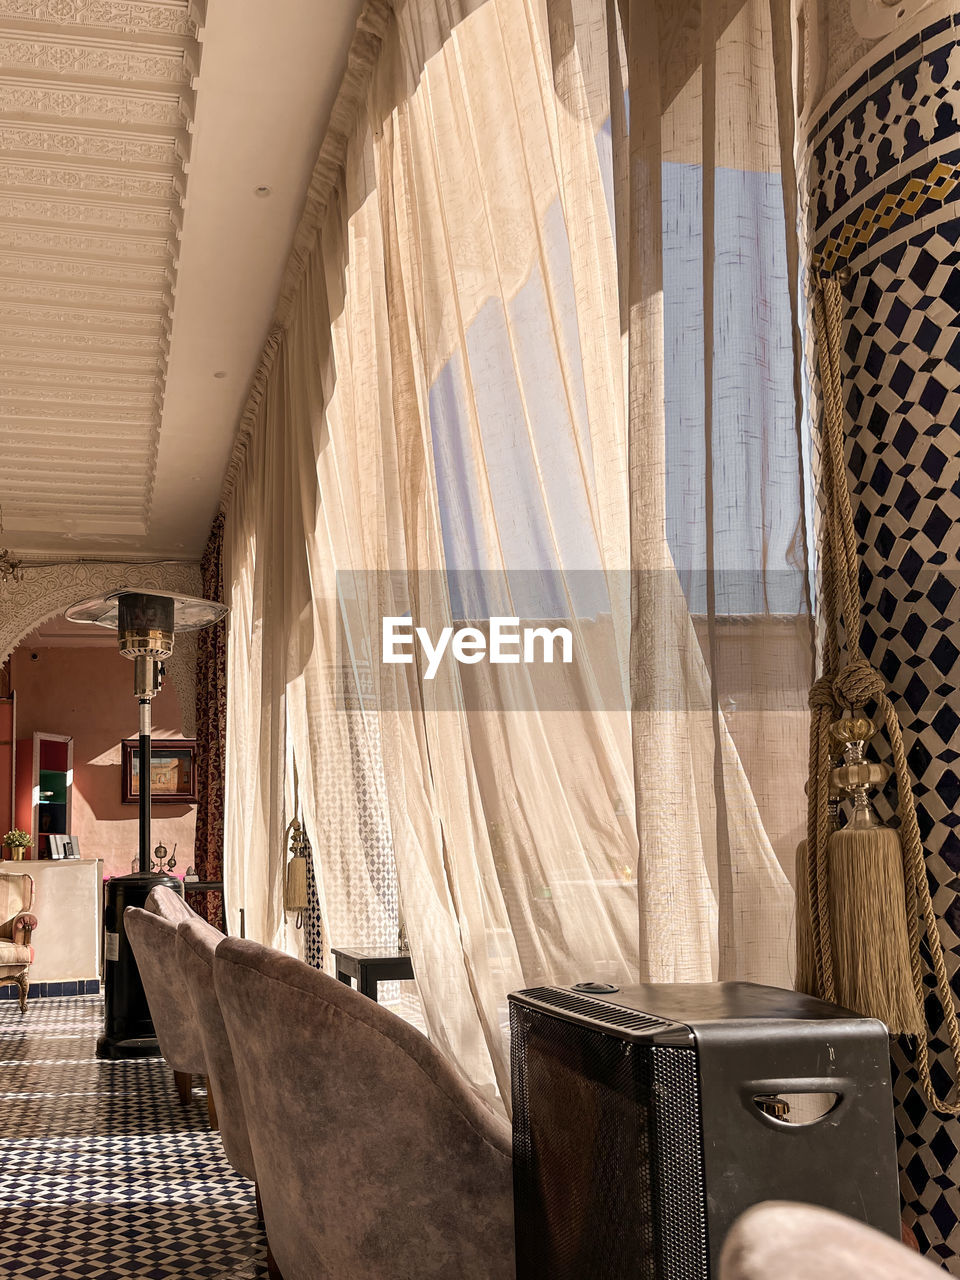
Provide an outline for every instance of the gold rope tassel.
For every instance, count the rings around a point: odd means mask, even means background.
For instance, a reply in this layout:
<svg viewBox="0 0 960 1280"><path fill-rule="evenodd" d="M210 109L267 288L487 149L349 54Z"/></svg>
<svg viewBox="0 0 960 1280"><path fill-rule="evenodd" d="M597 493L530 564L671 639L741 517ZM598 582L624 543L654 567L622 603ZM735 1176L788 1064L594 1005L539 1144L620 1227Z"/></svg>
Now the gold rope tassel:
<svg viewBox="0 0 960 1280"><path fill-rule="evenodd" d="M923 1035L924 1027L913 989L905 909L902 850L895 830L881 826L858 828L849 826L832 834L828 843L831 884L831 928L834 962L836 1001L840 1005L884 1021L891 1034Z"/></svg>
<svg viewBox="0 0 960 1280"><path fill-rule="evenodd" d="M837 721L830 727L830 736L843 752L844 763L829 775L835 793L846 793L852 802L852 813L846 826L830 834L827 844L830 892L829 914L836 1000L838 1004L883 1020L892 1034L921 1034L925 1029L914 987L908 928L903 851L897 832L880 824L868 799L868 788L883 785L891 775L888 766L865 760L864 746L877 730L871 719L854 713Z"/></svg>
<svg viewBox="0 0 960 1280"><path fill-rule="evenodd" d="M859 584L859 561L843 445L843 403L840 359L842 347L842 294L837 278L820 278L815 300L818 360L823 401L822 463L823 481L822 611L824 620L823 673L810 692L811 722L806 873L798 883L798 980L804 984L809 978L812 951L815 994L884 1021L892 1033L916 1036L916 1064L921 1089L930 1107L943 1113L960 1116L960 1099L938 1097L930 1073L921 934L925 940L957 1079L960 1075L960 1026L926 874L924 856L901 726L880 674L864 658L860 647L862 602ZM891 774L887 766L865 759L864 746L876 729L862 708L872 702L890 745L897 785L900 832L881 826L868 800L868 790L884 783ZM831 831L830 790L852 800L852 815L843 830Z"/></svg>

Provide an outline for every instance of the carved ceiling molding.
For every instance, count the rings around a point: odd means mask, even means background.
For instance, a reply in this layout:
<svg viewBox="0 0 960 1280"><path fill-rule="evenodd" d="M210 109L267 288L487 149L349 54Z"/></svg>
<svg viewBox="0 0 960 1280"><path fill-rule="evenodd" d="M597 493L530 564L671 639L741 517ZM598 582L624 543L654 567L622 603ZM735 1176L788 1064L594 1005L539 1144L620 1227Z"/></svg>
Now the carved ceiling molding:
<svg viewBox="0 0 960 1280"><path fill-rule="evenodd" d="M16 327L0 323L0 347L6 350L9 344L22 342L54 346L74 346L80 348L97 346L106 347L108 356L113 351L134 352L152 356L156 351L158 343L150 337L128 336L106 332L91 332L80 329L64 330Z"/></svg>
<svg viewBox="0 0 960 1280"><path fill-rule="evenodd" d="M0 394L7 394L6 383L16 383L26 387L40 386L51 389L61 385L74 389L89 389L99 398L115 387L120 395L124 390L131 395L156 395L157 370L142 373L112 373L101 371L94 373L84 373L74 368L67 369L55 367L33 368L16 365L10 366L0 364Z"/></svg>
<svg viewBox="0 0 960 1280"><path fill-rule="evenodd" d="M156 361L150 355L145 358L116 356L87 356L75 351L43 351L36 349L7 347L0 352L0 360L6 370L10 365L23 367L23 380L32 383L39 375L46 379L50 375L65 381L76 369L78 382L87 387L95 386L97 376L104 375L104 387L116 379L127 381L158 377L160 371Z"/></svg>
<svg viewBox="0 0 960 1280"><path fill-rule="evenodd" d="M157 238L139 238L99 234L93 231L73 232L64 228L22 227L12 225L3 229L3 243L6 248L26 248L52 251L58 253L73 251L83 254L102 254L110 257L160 259L166 264L172 261L171 242Z"/></svg>
<svg viewBox="0 0 960 1280"><path fill-rule="evenodd" d="M145 49L118 39L109 44L98 38L82 37L78 39L48 35L27 38L0 34L0 64L15 70L91 76L122 81L153 81L170 83L178 86L183 80L185 58L189 68L196 63L195 43L189 39L181 47Z"/></svg>
<svg viewBox="0 0 960 1280"><path fill-rule="evenodd" d="M0 148L9 151L27 151L66 157L81 157L85 160L111 160L128 164L159 165L176 167L181 143L175 138L155 138L101 131L70 129L54 126L29 125L0 122Z"/></svg>
<svg viewBox="0 0 960 1280"><path fill-rule="evenodd" d="M79 279L91 279L101 286L113 281L118 287L167 288L170 283L170 271L161 265L113 264L100 261L15 254L0 251L0 277L13 277L24 276L33 279L40 277Z"/></svg>
<svg viewBox="0 0 960 1280"><path fill-rule="evenodd" d="M0 584L0 664L6 661L15 647L40 624L60 614L74 603L126 587L200 594L200 566L194 562L168 562L154 565L118 562L108 564L65 562L33 570L26 561L24 582Z"/></svg>
<svg viewBox="0 0 960 1280"><path fill-rule="evenodd" d="M138 425L144 422L144 413L152 413L156 407L156 397L152 395L143 407L129 407L113 404L103 404L98 401L91 402L89 394L82 398L79 393L68 395L64 393L49 399L37 395L28 403L12 400L10 390L4 387L0 392L0 414L11 419L48 419L62 421L66 415L71 421ZM16 428L11 422L11 428L15 432ZM65 405L68 411L64 413Z"/></svg>
<svg viewBox="0 0 960 1280"><path fill-rule="evenodd" d="M140 235L151 232L169 236L174 213L173 208L149 208L133 204L128 206L115 204L2 193L0 197L0 219L11 218L33 221L62 222L74 227L78 224L88 223L98 227L131 230Z"/></svg>
<svg viewBox="0 0 960 1280"><path fill-rule="evenodd" d="M38 325L61 324L79 324L111 328L117 325L124 331L132 329L155 333L161 331L163 316L126 313L122 308L106 309L84 309L80 307L58 308L47 304L0 301L0 317L21 321L35 321Z"/></svg>
<svg viewBox="0 0 960 1280"><path fill-rule="evenodd" d="M109 91L97 89L43 87L24 79L18 83L0 84L0 110L17 116L32 114L87 122L100 121L124 124L146 124L179 128L190 120L190 98L183 92L175 98L168 93Z"/></svg>
<svg viewBox="0 0 960 1280"><path fill-rule="evenodd" d="M135 33L154 32L177 36L193 36L194 28L188 6L176 0L168 3L164 0L0 0L0 20L7 18L53 24L72 23L81 28L87 26Z"/></svg>
<svg viewBox="0 0 960 1280"><path fill-rule="evenodd" d="M18 160L0 161L0 182L6 187L39 187L60 189L66 193L77 192L94 196L105 195L172 204L176 197L173 175L152 175L102 167L45 163L30 163Z"/></svg>
<svg viewBox="0 0 960 1280"><path fill-rule="evenodd" d="M11 343L4 342L0 349L0 360L31 367L29 377L34 378L36 370L50 367L65 371L69 369L90 370L146 376L159 376L160 371L157 357L150 352L145 356L124 356L112 351L90 355L84 352L68 350L51 350L40 347L16 347Z"/></svg>
<svg viewBox="0 0 960 1280"><path fill-rule="evenodd" d="M93 538L117 536L118 522L135 527L140 537L149 530L166 367L175 298L177 260L200 48L197 27L205 7L197 0L0 0L0 452L0 498L9 542L15 546L50 520ZM74 467L50 463L57 454L78 459ZM125 370L144 380L123 384ZM44 386L42 370L58 371Z"/></svg>
<svg viewBox="0 0 960 1280"><path fill-rule="evenodd" d="M7 286L5 293L12 300L26 302L32 299L43 300L115 311L128 307L163 315L167 311L162 287L149 292L101 288L91 285L79 285L62 282L39 281L26 277L16 277ZM16 298L18 292L25 296Z"/></svg>

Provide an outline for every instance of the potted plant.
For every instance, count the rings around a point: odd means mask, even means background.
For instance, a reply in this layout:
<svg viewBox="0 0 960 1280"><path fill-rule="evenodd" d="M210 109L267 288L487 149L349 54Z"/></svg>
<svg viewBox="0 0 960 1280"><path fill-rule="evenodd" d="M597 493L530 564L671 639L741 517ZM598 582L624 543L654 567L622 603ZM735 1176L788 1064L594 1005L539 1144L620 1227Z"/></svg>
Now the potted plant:
<svg viewBox="0 0 960 1280"><path fill-rule="evenodd" d="M32 846L32 840L29 832L14 828L6 833L1 840L5 849L9 851L10 860L23 860L25 850Z"/></svg>

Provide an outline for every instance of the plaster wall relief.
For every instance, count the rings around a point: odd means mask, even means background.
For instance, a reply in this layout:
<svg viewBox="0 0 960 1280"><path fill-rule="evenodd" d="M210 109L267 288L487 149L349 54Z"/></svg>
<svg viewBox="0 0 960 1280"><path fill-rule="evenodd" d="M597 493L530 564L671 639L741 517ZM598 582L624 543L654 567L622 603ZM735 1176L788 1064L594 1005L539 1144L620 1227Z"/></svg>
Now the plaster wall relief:
<svg viewBox="0 0 960 1280"><path fill-rule="evenodd" d="M123 588L152 589L195 595L201 594L199 564L195 562L166 562L158 564L113 562L105 563L76 562L48 563L32 569L29 558L23 558L24 577L22 582L0 582L0 666L4 663L19 643L43 622L62 613L70 606L80 601Z"/></svg>
<svg viewBox="0 0 960 1280"><path fill-rule="evenodd" d="M960 1001L960 907L956 893L960 859L960 108L960 6L902 4L883 14L887 6L833 0L826 15L828 84L834 83L806 120L800 163L806 266L830 272L846 269L843 366L849 474L863 566L864 654L883 674L903 725L931 887L954 990ZM895 1045L895 1096L904 1213L925 1251L960 1276L960 1122L930 1113L917 1088L909 1043ZM831 49L843 23L858 25L867 54L851 64ZM934 1083L939 1093L949 1092L951 1060L942 1036L934 1044ZM808 348L808 380L818 413L815 353ZM940 1016L933 1001L930 1011L935 1027ZM884 817L892 817L890 792Z"/></svg>
<svg viewBox="0 0 960 1280"><path fill-rule="evenodd" d="M200 51L198 34L206 13L199 0L0 0L0 495L6 529L15 546L30 546L28 533L65 527L76 537L146 536L150 520L172 319Z"/></svg>

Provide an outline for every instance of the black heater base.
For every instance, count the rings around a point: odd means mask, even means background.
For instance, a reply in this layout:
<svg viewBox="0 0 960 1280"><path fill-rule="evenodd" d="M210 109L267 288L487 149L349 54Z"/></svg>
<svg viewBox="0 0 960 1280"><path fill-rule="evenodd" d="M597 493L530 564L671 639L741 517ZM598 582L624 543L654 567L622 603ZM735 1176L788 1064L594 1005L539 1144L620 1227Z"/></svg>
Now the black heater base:
<svg viewBox="0 0 960 1280"><path fill-rule="evenodd" d="M173 876L137 873L108 880L105 912L106 951L105 964L105 1009L104 1032L97 1042L96 1057L109 1060L158 1056L160 1052L136 961L123 927L123 914L127 906L143 907L150 891L159 884L183 896L183 884Z"/></svg>
<svg viewBox="0 0 960 1280"><path fill-rule="evenodd" d="M115 1060L161 1056L159 1045L155 1037L120 1040L114 1040L105 1033L98 1038L96 1046L96 1058L107 1060Z"/></svg>

